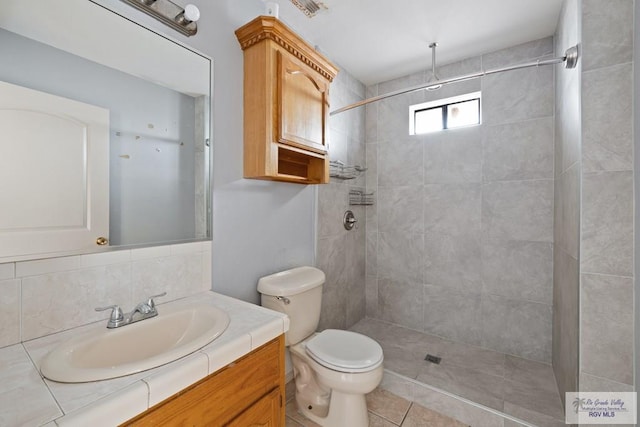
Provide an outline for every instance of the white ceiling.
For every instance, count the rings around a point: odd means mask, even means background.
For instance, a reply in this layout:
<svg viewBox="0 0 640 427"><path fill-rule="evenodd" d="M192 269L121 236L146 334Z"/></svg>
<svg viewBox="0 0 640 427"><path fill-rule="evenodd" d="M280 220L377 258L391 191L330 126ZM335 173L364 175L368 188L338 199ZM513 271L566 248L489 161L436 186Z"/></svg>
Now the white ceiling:
<svg viewBox="0 0 640 427"><path fill-rule="evenodd" d="M304 38L314 44L333 61L365 84L372 84L402 76L431 67L431 52L427 44L438 41L437 64L444 64L552 35L555 31L563 0L323 0L328 9L309 19L288 0L280 0L280 19Z"/></svg>

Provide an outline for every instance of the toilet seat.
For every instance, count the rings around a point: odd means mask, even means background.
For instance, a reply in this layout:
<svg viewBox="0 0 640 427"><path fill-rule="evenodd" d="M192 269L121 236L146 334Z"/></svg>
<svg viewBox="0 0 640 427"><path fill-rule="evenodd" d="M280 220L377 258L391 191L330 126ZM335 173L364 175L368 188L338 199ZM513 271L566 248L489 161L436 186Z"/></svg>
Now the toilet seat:
<svg viewBox="0 0 640 427"><path fill-rule="evenodd" d="M328 329L319 333L306 342L306 353L314 360L321 365L325 367L336 371L348 373L354 373L371 371L381 365L383 361L383 352L381 346L374 340L361 334L349 331Z"/></svg>

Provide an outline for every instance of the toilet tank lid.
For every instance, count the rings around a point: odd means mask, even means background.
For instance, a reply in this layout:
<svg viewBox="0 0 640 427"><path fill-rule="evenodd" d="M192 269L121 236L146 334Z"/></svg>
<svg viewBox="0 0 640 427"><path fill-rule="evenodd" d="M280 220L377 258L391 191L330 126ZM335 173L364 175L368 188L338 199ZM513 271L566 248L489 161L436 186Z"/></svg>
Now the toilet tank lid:
<svg viewBox="0 0 640 427"><path fill-rule="evenodd" d="M303 266L276 273L259 279L257 289L260 293L273 296L292 296L306 291L321 285L325 282L325 275L323 271L313 267Z"/></svg>

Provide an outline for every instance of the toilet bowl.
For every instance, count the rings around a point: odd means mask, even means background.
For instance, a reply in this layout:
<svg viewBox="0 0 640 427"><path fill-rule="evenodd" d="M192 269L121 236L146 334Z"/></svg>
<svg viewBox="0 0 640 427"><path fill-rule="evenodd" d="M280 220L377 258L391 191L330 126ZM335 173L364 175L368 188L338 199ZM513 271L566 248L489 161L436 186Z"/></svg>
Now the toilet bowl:
<svg viewBox="0 0 640 427"><path fill-rule="evenodd" d="M379 344L365 336L351 332L335 330L326 330L290 347L296 384L296 400L298 408L306 417L323 426L368 426L368 416L365 395L375 389L381 381L383 373L382 352ZM339 348L320 347L331 342L342 342L351 339L350 345ZM333 341L334 336L343 334L338 340ZM317 346L321 351L313 351ZM368 355L363 355L366 348ZM365 346L358 346L364 342Z"/></svg>
<svg viewBox="0 0 640 427"><path fill-rule="evenodd" d="M262 305L287 314L290 319L290 328L285 337L286 344L290 352L293 365L298 409L307 417L319 425L329 427L368 427L368 416L365 395L375 389L383 378L383 350L375 340L354 332L330 329L315 333L319 321L322 292L325 276L322 271L312 267L300 267L261 278L258 283Z"/></svg>

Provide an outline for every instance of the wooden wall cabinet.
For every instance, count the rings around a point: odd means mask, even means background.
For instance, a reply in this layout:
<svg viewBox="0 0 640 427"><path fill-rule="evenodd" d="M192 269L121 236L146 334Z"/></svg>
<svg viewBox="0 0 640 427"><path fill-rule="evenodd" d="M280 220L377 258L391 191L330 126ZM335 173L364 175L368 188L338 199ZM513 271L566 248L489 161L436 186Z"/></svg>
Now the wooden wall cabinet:
<svg viewBox="0 0 640 427"><path fill-rule="evenodd" d="M156 405L137 417L123 424L123 426L230 426L243 427L256 426L285 427L284 336L282 335L233 363L210 375L199 382Z"/></svg>
<svg viewBox="0 0 640 427"><path fill-rule="evenodd" d="M235 31L244 53L244 177L310 184L329 183L328 136L329 98L329 86L339 69L277 19L269 16L261 16Z"/></svg>

